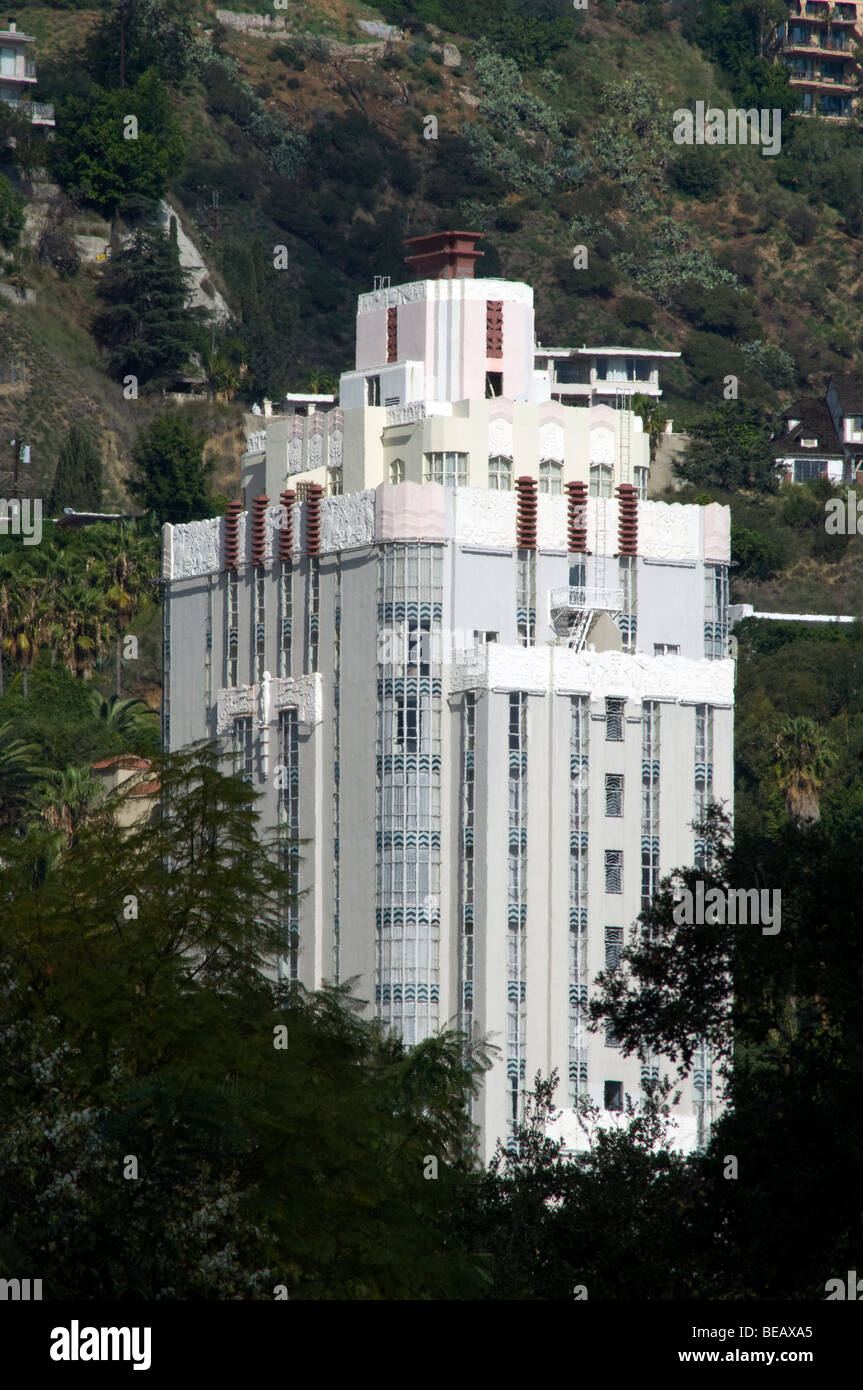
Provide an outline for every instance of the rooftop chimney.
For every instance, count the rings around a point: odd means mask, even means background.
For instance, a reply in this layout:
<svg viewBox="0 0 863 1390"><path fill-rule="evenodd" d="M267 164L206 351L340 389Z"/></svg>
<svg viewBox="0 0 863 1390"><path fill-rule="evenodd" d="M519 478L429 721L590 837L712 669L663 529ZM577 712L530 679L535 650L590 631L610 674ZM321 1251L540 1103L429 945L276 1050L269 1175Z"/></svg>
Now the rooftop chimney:
<svg viewBox="0 0 863 1390"><path fill-rule="evenodd" d="M407 245L413 249L413 254L406 257L407 264L413 267L420 279L439 279L473 278L475 261L485 253L475 250L475 244L485 234L465 231L446 231L408 239Z"/></svg>
<svg viewBox="0 0 863 1390"><path fill-rule="evenodd" d="M13 17L8 17L8 33L16 33L16 19Z"/></svg>

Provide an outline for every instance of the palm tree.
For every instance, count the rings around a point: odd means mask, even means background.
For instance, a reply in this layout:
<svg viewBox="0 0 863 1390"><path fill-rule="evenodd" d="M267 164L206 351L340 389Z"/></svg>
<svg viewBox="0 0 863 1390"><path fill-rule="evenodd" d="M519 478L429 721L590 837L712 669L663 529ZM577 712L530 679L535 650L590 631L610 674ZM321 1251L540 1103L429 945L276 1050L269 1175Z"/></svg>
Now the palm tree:
<svg viewBox="0 0 863 1390"><path fill-rule="evenodd" d="M24 810L36 802L39 785L45 774L37 762L39 750L37 745L12 736L13 725L9 720L0 725L0 825L8 825Z"/></svg>
<svg viewBox="0 0 863 1390"><path fill-rule="evenodd" d="M644 428L648 433L650 453L650 465L654 464L659 443L665 433L669 418L663 406L654 398L642 393L633 394L631 402L633 411L641 418Z"/></svg>
<svg viewBox="0 0 863 1390"><path fill-rule="evenodd" d="M97 716L106 723L108 729L131 741L158 728L158 715L145 701L139 698L120 699L116 694L105 700L98 692L93 692L91 698Z"/></svg>
<svg viewBox="0 0 863 1390"><path fill-rule="evenodd" d="M776 757L775 769L778 782L785 795L787 815L796 825L812 825L820 820L820 792L826 775L835 763L836 752L827 735L813 719L806 717L787 718L776 737L774 746Z"/></svg>
<svg viewBox="0 0 863 1390"><path fill-rule="evenodd" d="M103 801L103 788L89 767L71 767L58 771L49 772L43 780L41 793L38 799L38 811L49 830L58 835L69 844L74 843L77 830Z"/></svg>

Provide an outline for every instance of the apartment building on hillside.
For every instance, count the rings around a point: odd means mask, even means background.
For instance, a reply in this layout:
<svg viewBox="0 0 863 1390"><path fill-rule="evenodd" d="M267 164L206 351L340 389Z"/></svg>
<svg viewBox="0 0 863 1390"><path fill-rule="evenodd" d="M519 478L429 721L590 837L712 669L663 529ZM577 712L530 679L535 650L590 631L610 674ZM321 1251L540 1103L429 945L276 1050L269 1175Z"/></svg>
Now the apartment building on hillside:
<svg viewBox="0 0 863 1390"><path fill-rule="evenodd" d="M632 412L603 402L568 404L552 399L547 371L535 365L533 293L525 283L475 277L476 234L445 233L411 242L415 280L359 296L355 367L342 376L338 407L258 420L243 467L243 495L222 518L164 528L164 742L174 749L206 736L222 741L228 762L261 793L264 822L283 831L285 863L302 898L286 906L282 973L310 987L357 976L369 1008L411 1044L449 1024L488 1039L501 1050L474 1107L484 1157L510 1132L536 1070L559 1070L560 1132L572 1151L585 1145L574 1108L589 1095L610 1125L669 1068L661 1057L623 1057L614 1035L588 1033L585 1012L593 979L618 954L637 915L672 867L699 862L706 850L694 827L710 798L732 804L733 664L728 654L729 509L644 501L635 476L650 465L648 442ZM684 1148L703 1140L720 1101L711 1058L704 1048L675 1112Z"/></svg>
<svg viewBox="0 0 863 1390"><path fill-rule="evenodd" d="M857 97L860 69L855 54L855 45L863 36L863 5L857 0L789 0L789 20L779 30L782 60L789 68L791 85L799 97L798 114L807 115L817 113L830 119L847 120L852 117Z"/></svg>
<svg viewBox="0 0 863 1390"><path fill-rule="evenodd" d="M33 124L51 127L55 124L53 104L32 101L32 92L37 82L35 62L33 56L34 37L18 31L16 20L10 16L5 30L0 29L0 100L29 118Z"/></svg>

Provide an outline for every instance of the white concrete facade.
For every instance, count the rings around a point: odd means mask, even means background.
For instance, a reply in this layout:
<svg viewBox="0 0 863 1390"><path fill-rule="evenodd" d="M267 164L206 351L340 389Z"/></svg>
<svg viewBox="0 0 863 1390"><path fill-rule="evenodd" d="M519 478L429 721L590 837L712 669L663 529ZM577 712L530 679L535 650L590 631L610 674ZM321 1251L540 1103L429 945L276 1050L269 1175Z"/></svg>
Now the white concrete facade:
<svg viewBox="0 0 863 1390"><path fill-rule="evenodd" d="M621 502L614 496L587 498L584 551L570 552L571 501L551 490L537 495L535 544L523 546L515 478L547 479L543 461L561 465L557 481L591 482L591 463L605 458L616 488L644 436L621 431L627 413L532 399L532 301L526 286L466 279L422 282L363 297L358 318L358 369L364 375L387 355L387 310L409 306L406 349L439 399L352 407L267 423L263 447L245 461L245 505L267 492L263 544L255 559L249 510L238 516L236 568L226 568L226 518L165 528L165 741L173 749L205 736L223 739L236 768L260 791L263 821L305 841L295 866L300 907L287 912L283 971L310 987L358 976L358 993L410 1043L444 1026L459 1026L501 1049L474 1110L484 1157L507 1132L536 1070L560 1072L561 1132L572 1149L582 1146L573 1108L579 1096L591 1095L611 1124L664 1068L661 1058L623 1058L613 1038L586 1032L585 1008L592 982L618 948L663 874L696 861L700 848L691 824L711 797L732 806L733 662L727 658L728 509L637 501L637 552L621 555ZM524 384L524 399L457 394L485 380L489 359L482 350L490 283L503 315L503 367ZM703 1055L679 1105L681 1144L701 1140L720 1100L709 1057ZM344 493L294 502L288 518L277 499L297 481L323 481L339 455ZM478 305L482 332L448 339L457 362L437 362L437 334ZM428 455L467 455L443 481L426 481ZM567 604L587 617L580 649L566 624ZM489 459L511 458L513 478L502 488ZM406 466L399 482L390 482L388 464L397 448ZM287 553L279 546L288 520L294 537Z"/></svg>

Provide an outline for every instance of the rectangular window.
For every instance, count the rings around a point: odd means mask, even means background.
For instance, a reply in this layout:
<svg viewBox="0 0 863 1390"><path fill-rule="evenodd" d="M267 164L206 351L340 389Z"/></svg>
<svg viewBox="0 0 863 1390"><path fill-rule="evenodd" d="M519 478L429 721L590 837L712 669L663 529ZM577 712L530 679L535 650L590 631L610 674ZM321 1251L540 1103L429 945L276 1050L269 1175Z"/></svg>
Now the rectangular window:
<svg viewBox="0 0 863 1390"><path fill-rule="evenodd" d="M289 876L288 900L285 906L284 921L289 979L298 978L298 955L299 933L298 929L299 835L299 743L298 710L289 708L279 713L279 746L280 784L278 794L278 817L280 832L282 864Z"/></svg>
<svg viewBox="0 0 863 1390"><path fill-rule="evenodd" d="M512 490L512 460L505 456L497 455L489 458L488 475L488 486L490 490Z"/></svg>
<svg viewBox="0 0 863 1390"><path fill-rule="evenodd" d="M604 1084L604 1108L609 1111L623 1112L623 1081L606 1081Z"/></svg>
<svg viewBox="0 0 863 1390"><path fill-rule="evenodd" d="M311 557L309 561L308 588L307 664L306 669L309 674L318 671L319 616L320 582L319 562L317 557Z"/></svg>
<svg viewBox="0 0 863 1390"><path fill-rule="evenodd" d="M254 680L259 683L263 676L265 665L266 621L265 609L266 579L263 573L256 571L255 578L255 654Z"/></svg>
<svg viewBox="0 0 863 1390"><path fill-rule="evenodd" d="M503 392L503 373L491 371L486 373L485 380L485 392L486 398L496 398L502 396Z"/></svg>
<svg viewBox="0 0 863 1390"><path fill-rule="evenodd" d="M253 720L252 715L235 717L234 721L233 734L234 771L244 782L251 783L254 775L253 762Z"/></svg>
<svg viewBox="0 0 863 1390"><path fill-rule="evenodd" d="M600 464L590 466L589 495L593 497L610 498L612 494L612 467Z"/></svg>
<svg viewBox="0 0 863 1390"><path fill-rule="evenodd" d="M366 402L367 406L380 406L381 402L380 383L380 377L377 375L366 377Z"/></svg>
<svg viewBox="0 0 863 1390"><path fill-rule="evenodd" d="M283 564L280 579L280 604L281 610L280 633L279 674L283 678L291 675L292 602L292 572L289 564Z"/></svg>
<svg viewBox="0 0 863 1390"><path fill-rule="evenodd" d="M562 464L549 460L541 460L539 467L539 493L550 495L561 495L562 489L562 477L563 469Z"/></svg>
<svg viewBox="0 0 863 1390"><path fill-rule="evenodd" d="M642 912L649 908L659 885L659 823L660 767L660 704L655 701L644 701L642 711L642 862L641 901Z"/></svg>
<svg viewBox="0 0 863 1390"><path fill-rule="evenodd" d="M728 569L726 565L706 566L704 572L705 582L704 623L705 658L713 660L723 659L727 655L728 643Z"/></svg>
<svg viewBox="0 0 863 1390"><path fill-rule="evenodd" d="M239 613L238 590L238 580L235 572L230 572L228 576L228 628L226 650L226 686L235 688L238 684Z"/></svg>
<svg viewBox="0 0 863 1390"><path fill-rule="evenodd" d="M618 894L622 893L623 852L619 850L606 850L605 855L605 891L609 893Z"/></svg>
<svg viewBox="0 0 863 1390"><path fill-rule="evenodd" d="M606 710L605 716L606 724L606 741L623 741L623 726L625 703L624 699L607 698L605 702Z"/></svg>
<svg viewBox="0 0 863 1390"><path fill-rule="evenodd" d="M623 927L605 927L605 963L606 969L615 969L619 963L621 951L623 946Z"/></svg>
<svg viewBox="0 0 863 1390"><path fill-rule="evenodd" d="M606 817L623 817L623 776L616 774L606 774L605 785Z"/></svg>
<svg viewBox="0 0 863 1390"><path fill-rule="evenodd" d="M341 467L333 467L328 469L329 491L329 496L338 496L342 495L343 489L343 475Z"/></svg>
<svg viewBox="0 0 863 1390"><path fill-rule="evenodd" d="M535 552L530 550L518 550L517 555L517 593L516 597L517 637L519 645L526 647L534 646L536 625L535 606Z"/></svg>
<svg viewBox="0 0 863 1390"><path fill-rule="evenodd" d="M405 461L402 459L396 459L391 462L389 467L390 483L396 485L405 482Z"/></svg>
<svg viewBox="0 0 863 1390"><path fill-rule="evenodd" d="M640 468L636 467L634 471L634 478L638 496L640 500L647 500L647 483L649 470L645 468Z"/></svg>
<svg viewBox="0 0 863 1390"><path fill-rule="evenodd" d="M658 657L670 655L680 655L680 645L668 643L654 643L654 656Z"/></svg>
<svg viewBox="0 0 863 1390"><path fill-rule="evenodd" d="M452 452L438 452L425 454L425 481L438 483L449 487L466 486L468 475L468 454Z"/></svg>

